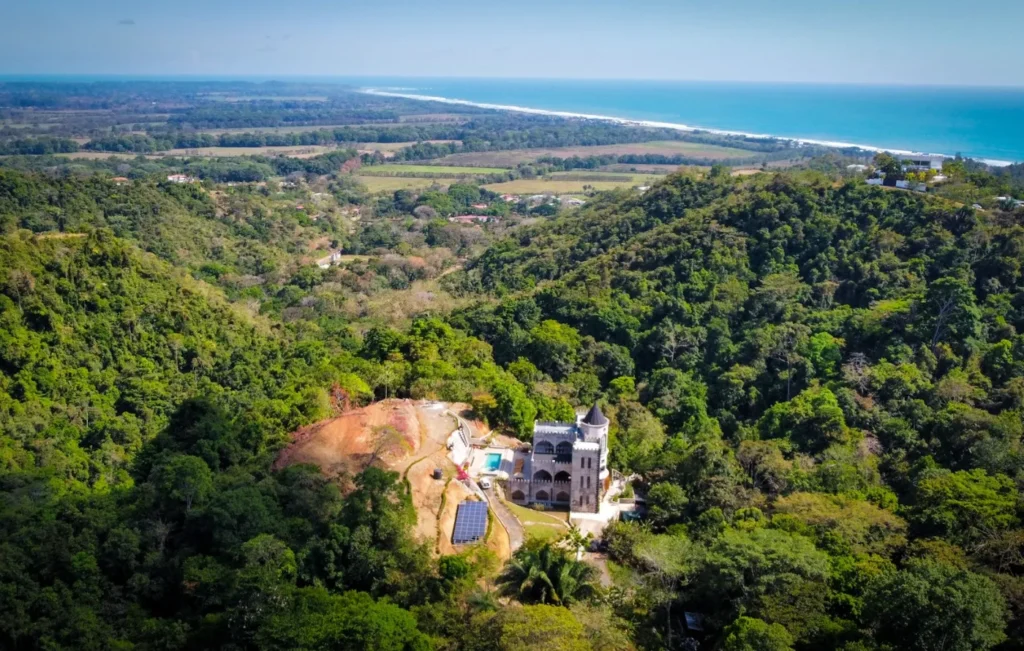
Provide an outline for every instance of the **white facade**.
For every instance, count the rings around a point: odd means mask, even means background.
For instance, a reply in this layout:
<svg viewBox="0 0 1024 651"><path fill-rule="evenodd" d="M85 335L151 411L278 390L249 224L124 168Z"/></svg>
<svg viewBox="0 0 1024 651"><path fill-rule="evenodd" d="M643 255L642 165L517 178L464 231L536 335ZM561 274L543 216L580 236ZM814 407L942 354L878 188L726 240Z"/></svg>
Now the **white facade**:
<svg viewBox="0 0 1024 651"><path fill-rule="evenodd" d="M572 511L597 513L610 476L608 468L608 421L596 404L585 415L577 418L575 423L535 421L532 450L516 453L509 482L509 496L512 501L523 504L537 503L553 506L566 506Z"/></svg>
<svg viewBox="0 0 1024 651"><path fill-rule="evenodd" d="M932 170L941 171L945 158L941 156L913 155L900 156L900 160L905 170L910 171L923 171Z"/></svg>

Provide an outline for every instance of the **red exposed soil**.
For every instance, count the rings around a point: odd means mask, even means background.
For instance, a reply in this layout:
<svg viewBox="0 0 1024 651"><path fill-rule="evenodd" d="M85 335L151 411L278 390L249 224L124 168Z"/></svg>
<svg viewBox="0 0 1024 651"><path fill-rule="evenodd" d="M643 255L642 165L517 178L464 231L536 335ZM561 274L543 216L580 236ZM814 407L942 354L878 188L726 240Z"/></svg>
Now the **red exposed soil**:
<svg viewBox="0 0 1024 651"><path fill-rule="evenodd" d="M392 426L401 433L409 453L414 454L420 447L420 433L414 405L410 400L388 400L346 412L336 418L314 424L301 429L292 435L293 442L280 453L274 465L275 469L297 463L313 463L319 465L327 475L336 475L345 472L356 473L362 470L372 461L371 436L375 428L383 426ZM384 457L385 464L399 459ZM398 458L406 455L399 453Z"/></svg>

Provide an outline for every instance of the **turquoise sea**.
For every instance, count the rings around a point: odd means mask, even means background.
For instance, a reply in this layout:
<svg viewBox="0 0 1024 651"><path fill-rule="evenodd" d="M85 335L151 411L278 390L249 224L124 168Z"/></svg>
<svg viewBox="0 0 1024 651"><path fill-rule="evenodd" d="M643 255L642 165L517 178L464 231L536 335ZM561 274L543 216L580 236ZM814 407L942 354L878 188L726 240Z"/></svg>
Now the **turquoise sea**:
<svg viewBox="0 0 1024 651"><path fill-rule="evenodd" d="M1024 162L1024 88L1008 88L745 83L719 82L365 77L218 77L180 76L166 77L45 75L41 76L0 76L0 80L76 81L202 80L283 81L329 82L408 95L429 96L478 103L687 125L691 127L917 152L964 156L996 162Z"/></svg>
<svg viewBox="0 0 1024 651"><path fill-rule="evenodd" d="M957 154L991 161L1024 162L1024 88L906 87L885 86L652 81L515 80L396 78L347 78L345 83L409 95L424 95L480 103L677 124L703 128L947 155Z"/></svg>

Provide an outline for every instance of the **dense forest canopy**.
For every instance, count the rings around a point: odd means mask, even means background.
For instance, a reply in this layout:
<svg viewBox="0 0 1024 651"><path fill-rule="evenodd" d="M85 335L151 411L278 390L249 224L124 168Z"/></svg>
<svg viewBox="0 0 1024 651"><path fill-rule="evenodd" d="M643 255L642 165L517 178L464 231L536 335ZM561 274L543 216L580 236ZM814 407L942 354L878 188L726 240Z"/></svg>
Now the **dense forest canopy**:
<svg viewBox="0 0 1024 651"><path fill-rule="evenodd" d="M1024 210L996 197L1019 183L1019 165L995 172L972 161L948 160L949 184L926 194L869 186L838 155L815 159L807 169L735 177L723 166L672 173L649 188L591 193L584 207L538 211L469 180L373 194L340 169L347 164L380 162L343 147L318 156L67 160L83 129L104 149L268 143L279 137L347 143L439 139L399 151L399 161L490 149L631 142L638 133L594 123L507 115L406 101L369 100L328 87L196 85L0 85L4 118L39 117L38 125L2 128L0 178L0 623L0 649L629 649L1018 651L1024 643ZM597 402L611 422L611 465L647 503L642 523L613 522L604 534L610 580L573 553L590 541L575 529L560 544L529 540L503 568L483 549L439 557L413 534L417 516L407 480L377 467L337 476L303 464L275 470L274 459L294 431L343 409L392 396L464 402L499 432L528 439L535 420L572 420L577 408ZM536 160L537 169L590 169L631 160L581 156ZM716 142L768 157L789 155L768 142ZM485 227L446 220L478 209L497 219ZM254 130L283 123L318 127L282 136ZM107 117L56 118L68 109L103 109ZM196 175L203 183L171 183L171 171ZM344 264L318 265L319 257L342 252ZM637 165L680 161L636 158Z"/></svg>
<svg viewBox="0 0 1024 651"><path fill-rule="evenodd" d="M1024 297L1024 229L1019 214L979 211L949 202L822 178L774 175L744 181L714 176L675 175L639 197L624 193L554 222L520 231L484 252L457 283L465 291L506 297L453 315L453 322L490 342L499 363L530 367L589 396L602 392L619 427L613 455L619 469L639 473L648 483L654 530L700 542L708 549L692 555L696 574L677 580L679 602L701 613L711 607L723 628L738 612L783 625L798 645L839 647L874 629L876 642L916 648L981 648L1001 640L1004 599L1019 613L1021 550L1022 417ZM893 608L904 608L902 592L879 602L870 590L910 590L907 580L957 572L981 591L962 607L986 608L986 640L927 642L923 628L908 631ZM715 586L714 556L743 568L739 548L763 555L772 544L789 550L795 564L820 559L815 575L796 574L791 586L762 592L752 586ZM623 532L621 559L644 572L645 562L631 557L638 533ZM921 598L938 609L939 595Z"/></svg>

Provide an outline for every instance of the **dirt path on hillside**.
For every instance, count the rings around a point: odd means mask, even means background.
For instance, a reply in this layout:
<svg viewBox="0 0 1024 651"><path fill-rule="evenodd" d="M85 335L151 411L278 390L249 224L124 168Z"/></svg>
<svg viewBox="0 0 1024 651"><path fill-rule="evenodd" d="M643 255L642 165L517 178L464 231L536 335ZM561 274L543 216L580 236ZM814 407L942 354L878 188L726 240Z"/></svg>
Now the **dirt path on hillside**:
<svg viewBox="0 0 1024 651"><path fill-rule="evenodd" d="M292 434L293 443L280 453L274 465L275 469L298 463L312 463L318 465L326 474L334 476L346 473L355 474L366 468L372 460L372 437L376 428L389 426L401 433L405 445L384 455L381 460L388 467L419 451L421 438L416 406L409 400L387 400L346 412L338 417L311 425Z"/></svg>
<svg viewBox="0 0 1024 651"><path fill-rule="evenodd" d="M433 551L443 553L457 553L450 543L457 504L472 495L471 491L456 480L448 481L456 475L457 469L447 456L447 439L458 423L453 414L468 411L468 405L406 400L387 400L346 412L340 416L303 428L292 435L293 443L282 451L274 465L275 470L296 463L315 463L327 476L354 475L366 468L372 460L373 433L376 428L390 426L401 432L404 443L401 449L385 455L378 460L378 465L399 473L407 480L417 519L412 535L417 541L427 543ZM503 529L492 534L495 550L504 560L509 557L507 537ZM442 468L442 479L433 479L434 468Z"/></svg>
<svg viewBox="0 0 1024 651"><path fill-rule="evenodd" d="M410 485L413 504L417 514L417 524L413 535L422 542L432 543L437 539L438 525L438 511L441 505L441 498L447 480L456 474L456 467L447 457L446 439L455 428L456 422L447 412L446 405L440 403L428 404L417 408L420 443L417 456L408 458L393 468L403 473ZM443 478L439 480L433 478L434 468L442 468Z"/></svg>

